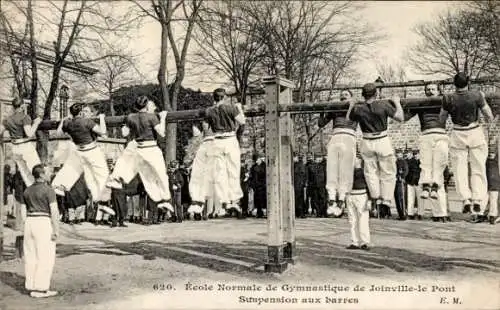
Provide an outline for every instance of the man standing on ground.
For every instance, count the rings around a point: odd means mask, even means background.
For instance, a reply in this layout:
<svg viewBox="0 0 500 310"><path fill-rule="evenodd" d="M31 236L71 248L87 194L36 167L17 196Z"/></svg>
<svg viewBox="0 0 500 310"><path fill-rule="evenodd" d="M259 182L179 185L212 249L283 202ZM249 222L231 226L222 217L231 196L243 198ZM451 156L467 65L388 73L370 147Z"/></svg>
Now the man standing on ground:
<svg viewBox="0 0 500 310"><path fill-rule="evenodd" d="M307 177L306 167L302 160L301 160L297 154L294 157L294 185L295 207L295 213L296 217L305 218L307 210L305 200L304 190L306 185Z"/></svg>
<svg viewBox="0 0 500 310"><path fill-rule="evenodd" d="M55 296L58 292L49 290L52 273L55 262L56 248L56 241L59 235L59 215L55 192L47 183L47 177L45 169L42 165L37 165L32 169L32 174L36 182L25 190L24 195L27 211L27 216L25 224L24 241L25 265L25 289L30 292L30 296L36 298L41 298Z"/></svg>
<svg viewBox="0 0 500 310"><path fill-rule="evenodd" d="M401 149L396 149L396 165L397 169L395 189L395 195L394 195L396 207L398 214L400 220L405 220L407 212L406 211L406 206L405 202L406 198L406 179L408 175L409 170L408 166L408 162L403 157L403 153ZM391 213L390 210L384 210L380 209L380 217L382 218L386 216L390 217ZM410 209L408 209L408 215L410 215Z"/></svg>

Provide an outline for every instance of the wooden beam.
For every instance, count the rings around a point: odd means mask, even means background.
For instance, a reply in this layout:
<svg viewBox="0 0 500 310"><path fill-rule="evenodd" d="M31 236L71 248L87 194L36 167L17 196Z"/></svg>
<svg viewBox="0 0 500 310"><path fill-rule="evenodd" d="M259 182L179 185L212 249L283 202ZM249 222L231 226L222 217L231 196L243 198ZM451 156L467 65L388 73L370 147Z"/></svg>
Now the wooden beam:
<svg viewBox="0 0 500 310"><path fill-rule="evenodd" d="M453 84L453 79L443 79L441 80L419 80L403 82L374 83L376 86L383 89L388 88L416 87L423 87L430 83L441 85L449 85ZM333 87L329 86L321 86L310 89L305 90L306 93L311 92L318 92L334 90L343 90L348 89L353 90L358 89L362 89L363 85L359 84L335 84ZM486 77L469 80L471 84L477 84L496 83L500 82L500 76L493 76L489 77ZM247 93L248 96L257 95L264 95L264 89L257 89ZM239 93L233 93L228 96L239 96ZM300 90L294 88L293 92L296 93Z"/></svg>

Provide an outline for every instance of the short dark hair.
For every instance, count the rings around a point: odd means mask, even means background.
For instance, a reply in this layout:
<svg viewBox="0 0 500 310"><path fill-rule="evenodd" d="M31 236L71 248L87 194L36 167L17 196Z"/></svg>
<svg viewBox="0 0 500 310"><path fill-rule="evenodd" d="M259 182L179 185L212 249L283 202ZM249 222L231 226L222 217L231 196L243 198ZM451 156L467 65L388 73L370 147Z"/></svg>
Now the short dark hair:
<svg viewBox="0 0 500 310"><path fill-rule="evenodd" d="M139 96L136 101L135 103L135 107L137 110L141 110L145 108L146 107L149 100L150 99L146 96Z"/></svg>
<svg viewBox="0 0 500 310"><path fill-rule="evenodd" d="M81 112L83 108L83 104L79 103L75 103L69 108L70 112L74 118L75 117Z"/></svg>
<svg viewBox="0 0 500 310"><path fill-rule="evenodd" d="M45 172L44 167L42 164L38 164L33 167L32 172L33 177L36 179L40 178Z"/></svg>
<svg viewBox="0 0 500 310"><path fill-rule="evenodd" d="M373 83L368 83L364 85L362 89L362 96L366 99L372 98L372 97L376 95L377 91L376 85Z"/></svg>
<svg viewBox="0 0 500 310"><path fill-rule="evenodd" d="M454 77L454 85L458 88L463 88L467 86L469 82L469 77L463 72L458 72Z"/></svg>
<svg viewBox="0 0 500 310"><path fill-rule="evenodd" d="M12 105L14 109L16 109L22 106L23 102L22 98L16 97L12 100Z"/></svg>
<svg viewBox="0 0 500 310"><path fill-rule="evenodd" d="M218 88L214 90L213 92L214 96L216 93L221 93L226 94L226 93L225 89L221 88Z"/></svg>
<svg viewBox="0 0 500 310"><path fill-rule="evenodd" d="M346 91L350 94L351 97L353 97L353 94L351 90L349 89L342 89L341 92Z"/></svg>

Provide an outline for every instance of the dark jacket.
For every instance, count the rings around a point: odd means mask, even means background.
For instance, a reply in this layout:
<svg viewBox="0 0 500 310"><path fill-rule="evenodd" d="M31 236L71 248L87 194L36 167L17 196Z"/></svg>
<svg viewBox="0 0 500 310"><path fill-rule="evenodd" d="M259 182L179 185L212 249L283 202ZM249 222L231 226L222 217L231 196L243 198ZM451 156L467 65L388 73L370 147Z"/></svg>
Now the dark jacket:
<svg viewBox="0 0 500 310"><path fill-rule="evenodd" d="M297 189L302 189L306 186L307 180L307 173L306 166L302 161L298 161L293 163L294 171L294 188Z"/></svg>
<svg viewBox="0 0 500 310"><path fill-rule="evenodd" d="M500 189L500 176L497 157L495 156L496 157L492 159L488 158L486 162L486 170L487 180L488 190L491 191L499 191Z"/></svg>
<svg viewBox="0 0 500 310"><path fill-rule="evenodd" d="M250 175L249 186L256 192L265 192L266 190L266 166L265 162L260 164L254 164L251 169L250 171Z"/></svg>
<svg viewBox="0 0 500 310"><path fill-rule="evenodd" d="M397 171L396 173L397 181L401 181L406 180L407 175L408 177L408 172L409 170L407 161L404 159L397 159L396 161Z"/></svg>
<svg viewBox="0 0 500 310"><path fill-rule="evenodd" d="M176 193L181 193L182 188L184 184L184 177L182 173L179 169L169 169L168 173L169 181L169 187L171 194ZM174 184L176 187L176 189L174 189Z"/></svg>
<svg viewBox="0 0 500 310"><path fill-rule="evenodd" d="M315 188L321 188L326 186L326 163L322 162L318 163L314 162L315 163L310 163L307 168L307 175L308 187Z"/></svg>
<svg viewBox="0 0 500 310"><path fill-rule="evenodd" d="M420 174L421 170L420 165L420 160L413 158L412 158L407 161L408 165L408 173L406 177L406 180L407 184L412 185L418 185L419 183Z"/></svg>

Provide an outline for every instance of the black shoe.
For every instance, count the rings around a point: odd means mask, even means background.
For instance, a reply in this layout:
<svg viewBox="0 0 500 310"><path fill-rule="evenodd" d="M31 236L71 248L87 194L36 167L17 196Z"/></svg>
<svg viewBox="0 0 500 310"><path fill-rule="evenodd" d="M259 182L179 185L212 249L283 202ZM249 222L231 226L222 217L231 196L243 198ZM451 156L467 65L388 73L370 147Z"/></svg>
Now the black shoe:
<svg viewBox="0 0 500 310"><path fill-rule="evenodd" d="M117 222L112 222L111 227L113 228L118 226Z"/></svg>
<svg viewBox="0 0 500 310"><path fill-rule="evenodd" d="M438 217L433 217L431 218L433 222L439 222L440 220L440 218Z"/></svg>
<svg viewBox="0 0 500 310"><path fill-rule="evenodd" d="M417 218L419 221L422 220L422 216L420 215L418 215Z"/></svg>
<svg viewBox="0 0 500 310"><path fill-rule="evenodd" d="M362 250L368 251L370 248L369 249L368 245L364 244L360 247Z"/></svg>
<svg viewBox="0 0 500 310"><path fill-rule="evenodd" d="M129 227L127 225L122 222L122 223L119 224L119 227Z"/></svg>
<svg viewBox="0 0 500 310"><path fill-rule="evenodd" d="M496 220L496 217L492 216L489 216L489 223L492 225L494 225Z"/></svg>
<svg viewBox="0 0 500 310"><path fill-rule="evenodd" d="M449 216L447 216L443 218L446 220L444 221L448 222L452 222L451 217Z"/></svg>
<svg viewBox="0 0 500 310"><path fill-rule="evenodd" d="M481 211L480 204L474 203L473 206L473 211L475 212L479 212Z"/></svg>
<svg viewBox="0 0 500 310"><path fill-rule="evenodd" d="M361 248L353 244L352 244L347 247L346 248L346 249L353 250L359 249Z"/></svg>
<svg viewBox="0 0 500 310"><path fill-rule="evenodd" d="M462 213L465 214L471 213L471 205L469 204L465 204L463 207Z"/></svg>
<svg viewBox="0 0 500 310"><path fill-rule="evenodd" d="M201 214L196 213L193 217L195 221L201 221L202 219L202 218Z"/></svg>
<svg viewBox="0 0 500 310"><path fill-rule="evenodd" d="M413 220L415 219L415 216L414 215L410 215L409 217L408 215L408 219Z"/></svg>

